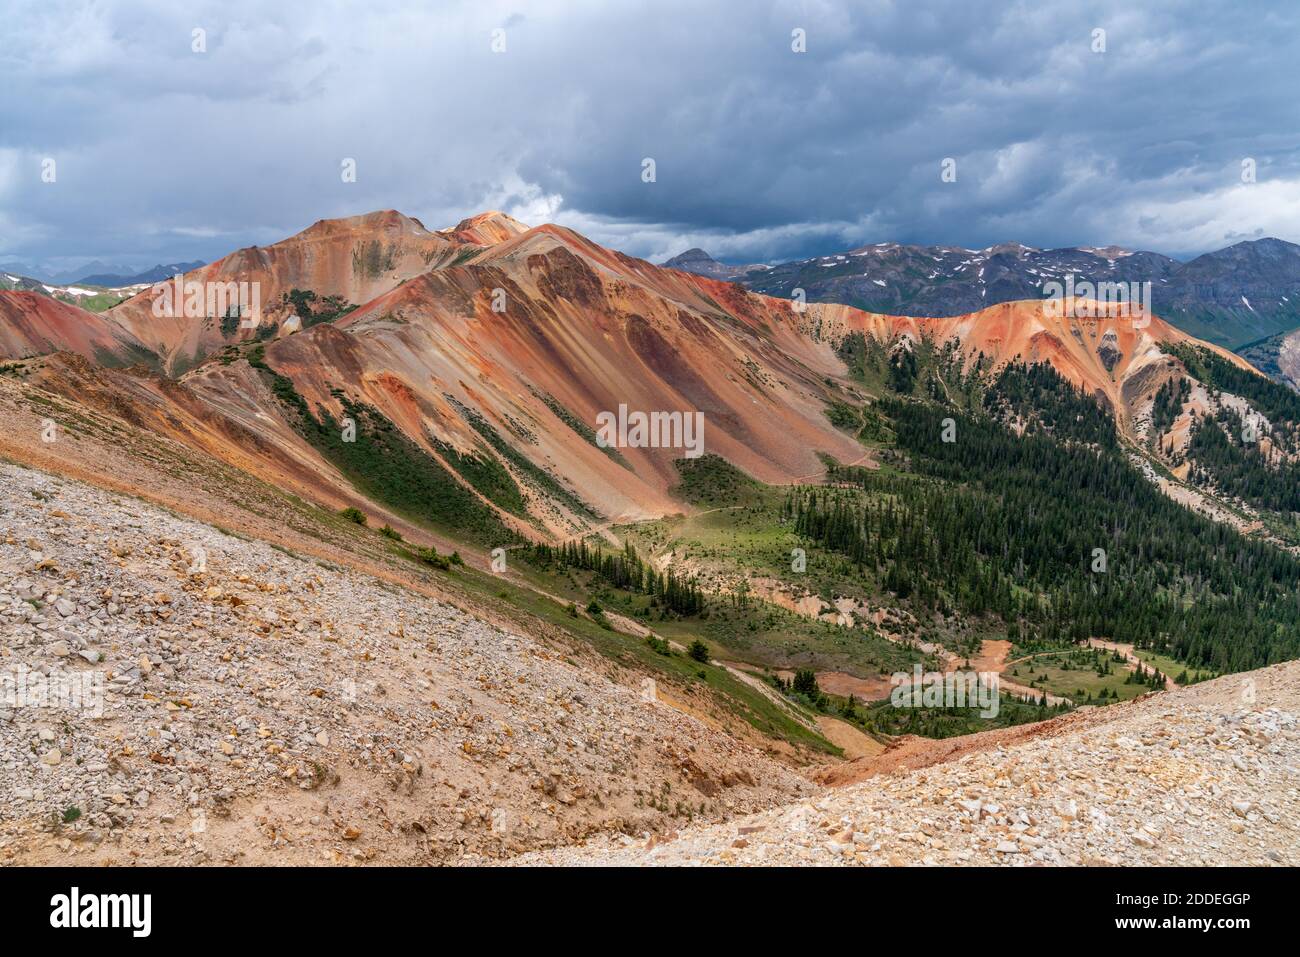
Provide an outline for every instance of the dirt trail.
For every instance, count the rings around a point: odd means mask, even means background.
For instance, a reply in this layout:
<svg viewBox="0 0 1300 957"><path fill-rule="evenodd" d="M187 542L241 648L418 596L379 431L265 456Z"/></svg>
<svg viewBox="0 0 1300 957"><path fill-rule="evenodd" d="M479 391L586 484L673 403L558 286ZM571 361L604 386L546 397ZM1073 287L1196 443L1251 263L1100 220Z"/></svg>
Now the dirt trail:
<svg viewBox="0 0 1300 957"><path fill-rule="evenodd" d="M853 695L859 702L876 701L888 698L893 687L889 678L879 676L864 678L840 671L818 672L816 676L820 688L827 693L845 697ZM793 678L793 671L781 670L776 673L786 680Z"/></svg>
<svg viewBox="0 0 1300 957"><path fill-rule="evenodd" d="M978 654L969 659L969 670L998 673L1000 690L1019 697L1030 697L1036 701L1043 697L1045 692L1005 678L1005 671L1012 663L1007 660L1013 644L1007 639L984 639ZM863 701L878 701L888 698L894 685L889 677L862 678L842 671L817 672L818 684L828 693L846 695L851 693ZM806 617L823 620L825 602L815 595L807 595L797 599L780 589L774 580L763 580L757 583L762 589L754 592L759 598ZM911 644L923 653L937 656L944 672L967 670L968 659L939 644L926 642L911 642L882 629L877 629L881 637L896 644ZM840 617L872 622L872 610L860 603L855 604L850 600L838 600L832 607ZM1047 703L1052 706L1073 703L1069 698L1046 692ZM782 673L783 677L788 677L793 673Z"/></svg>
<svg viewBox="0 0 1300 957"><path fill-rule="evenodd" d="M980 653L969 661L971 669L979 672L992 671L999 674L999 688L1012 695L1031 697L1036 700L1040 699L1044 693L1032 687L1007 679L1005 675L1006 669L1016 662L1006 660L1012 648L1012 641L1000 639L985 639L982 643ZM1047 704L1054 706L1063 703L1072 703L1068 698L1046 692ZM954 657L954 662L962 659ZM947 670L956 670L950 666Z"/></svg>
<svg viewBox="0 0 1300 957"><path fill-rule="evenodd" d="M1129 643L1117 643L1091 637L1088 641L1089 646L1118 652L1123 654L1128 664L1128 670L1135 672L1139 664L1149 668L1155 667L1145 663L1135 654L1133 645ZM1171 691L1179 689L1177 684L1169 675L1159 672L1165 681L1165 690Z"/></svg>
<svg viewBox="0 0 1300 957"><path fill-rule="evenodd" d="M824 479L827 473L825 469L818 472L794 477L787 485L825 484L822 482L814 482L809 480L818 477ZM863 466L870 468L879 468L879 464L869 452L842 467L847 468Z"/></svg>
<svg viewBox="0 0 1300 957"><path fill-rule="evenodd" d="M934 651L944 663L944 671L972 670L978 672L993 672L999 674L999 690L1012 695L1031 698L1036 701L1045 696L1048 705L1073 704L1068 698L1039 690L1006 678L1005 670L1012 663L1007 661L1013 642L1005 639L983 639L979 654L968 659L940 646Z"/></svg>

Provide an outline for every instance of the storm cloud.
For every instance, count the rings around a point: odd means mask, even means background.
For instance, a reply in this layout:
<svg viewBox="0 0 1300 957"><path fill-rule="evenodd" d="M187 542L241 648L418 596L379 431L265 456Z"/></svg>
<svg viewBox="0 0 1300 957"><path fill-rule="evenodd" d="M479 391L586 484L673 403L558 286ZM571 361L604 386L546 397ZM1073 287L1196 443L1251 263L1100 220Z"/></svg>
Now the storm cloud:
<svg viewBox="0 0 1300 957"><path fill-rule="evenodd" d="M92 257L135 264L219 256L240 246L273 242L320 219L394 207L438 228L486 208L500 208L531 224L558 221L625 252L658 260L697 244L731 261L773 261L887 240L981 247L1010 239L1037 246L1117 244L1186 256L1265 234L1300 242L1300 8L1289 2L1248 4L1093 2L976 3L593 2L589 0L351 4L331 2L56 3L7 8L0 49L0 260L64 261ZM956 181L941 180L943 160L955 160ZM342 163L356 163L356 182L344 182ZM655 182L642 179L647 157L655 160ZM795 31L803 31L807 52L793 51ZM42 181L52 158L56 180Z"/></svg>

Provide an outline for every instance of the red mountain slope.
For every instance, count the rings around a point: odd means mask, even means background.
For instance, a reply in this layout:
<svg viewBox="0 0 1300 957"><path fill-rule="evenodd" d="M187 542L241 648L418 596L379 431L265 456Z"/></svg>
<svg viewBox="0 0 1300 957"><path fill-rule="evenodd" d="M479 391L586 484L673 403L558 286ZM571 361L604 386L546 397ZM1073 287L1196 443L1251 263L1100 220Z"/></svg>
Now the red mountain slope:
<svg viewBox="0 0 1300 957"><path fill-rule="evenodd" d="M138 362L149 362L152 358L150 350L127 330L105 317L33 292L0 291L0 358L15 359L61 351L72 352L107 366L129 365Z"/></svg>

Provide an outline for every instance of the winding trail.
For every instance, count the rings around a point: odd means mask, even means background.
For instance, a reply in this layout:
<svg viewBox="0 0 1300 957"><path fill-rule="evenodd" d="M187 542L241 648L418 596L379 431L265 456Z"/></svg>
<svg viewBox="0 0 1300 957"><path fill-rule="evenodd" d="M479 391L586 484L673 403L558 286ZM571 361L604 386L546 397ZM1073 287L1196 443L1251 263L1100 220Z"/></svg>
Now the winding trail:
<svg viewBox="0 0 1300 957"><path fill-rule="evenodd" d="M1112 642L1095 638L1088 638L1088 646L1119 652L1124 656L1129 665L1129 670L1135 672L1139 665L1157 671L1165 681L1165 690L1170 691L1180 688L1172 678L1152 665L1142 661L1134 652L1134 648L1132 644Z"/></svg>

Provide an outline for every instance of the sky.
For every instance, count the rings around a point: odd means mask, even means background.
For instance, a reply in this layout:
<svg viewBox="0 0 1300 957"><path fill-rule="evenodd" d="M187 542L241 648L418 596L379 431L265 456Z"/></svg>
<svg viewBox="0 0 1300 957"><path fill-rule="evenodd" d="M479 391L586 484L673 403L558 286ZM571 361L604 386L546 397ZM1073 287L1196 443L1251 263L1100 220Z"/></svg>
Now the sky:
<svg viewBox="0 0 1300 957"><path fill-rule="evenodd" d="M1043 0L1025 3L717 0L484 0L88 2L0 0L0 258L66 267L91 259L134 266L217 257L242 246L273 243L321 219L395 207L436 229L488 208L501 209L531 225L556 221L630 254L659 261L695 245L730 262L775 262L887 241L981 247L1012 240L1040 247L1119 244L1184 258L1262 235L1300 241L1300 4Z"/></svg>

